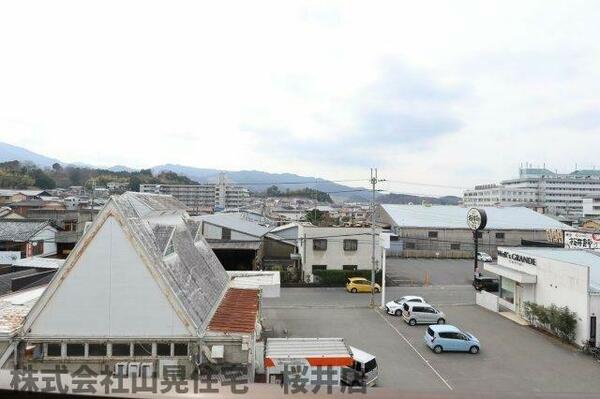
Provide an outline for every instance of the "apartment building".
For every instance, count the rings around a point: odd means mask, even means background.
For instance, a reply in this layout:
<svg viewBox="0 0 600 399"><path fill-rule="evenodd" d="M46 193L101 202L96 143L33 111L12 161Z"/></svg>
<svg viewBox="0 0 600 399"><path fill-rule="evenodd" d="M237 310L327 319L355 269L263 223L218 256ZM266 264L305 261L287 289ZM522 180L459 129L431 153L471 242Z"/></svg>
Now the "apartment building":
<svg viewBox="0 0 600 399"><path fill-rule="evenodd" d="M595 197L582 198L582 204L583 216L587 218L596 218L600 217L600 195Z"/></svg>
<svg viewBox="0 0 600 399"><path fill-rule="evenodd" d="M244 187L232 184L226 180L225 176L220 174L218 184L208 183L186 185L174 184L140 184L140 192L171 195L186 205L187 211L192 214L196 214L202 211L208 211L240 208L248 204L249 200L249 190Z"/></svg>

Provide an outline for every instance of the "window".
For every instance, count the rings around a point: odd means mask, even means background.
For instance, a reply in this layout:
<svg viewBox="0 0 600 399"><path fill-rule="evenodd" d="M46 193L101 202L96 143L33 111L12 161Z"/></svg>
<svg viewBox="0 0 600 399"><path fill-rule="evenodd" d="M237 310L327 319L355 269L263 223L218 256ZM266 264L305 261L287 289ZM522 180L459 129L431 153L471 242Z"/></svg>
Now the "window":
<svg viewBox="0 0 600 399"><path fill-rule="evenodd" d="M171 356L171 345L168 343L158 343L156 344L157 352L157 356Z"/></svg>
<svg viewBox="0 0 600 399"><path fill-rule="evenodd" d="M68 344L67 345L67 356L70 357L81 357L85 356L85 346L84 344L74 343L70 343Z"/></svg>
<svg viewBox="0 0 600 399"><path fill-rule="evenodd" d="M416 244L413 242L407 242L405 245L406 249L416 249Z"/></svg>
<svg viewBox="0 0 600 399"><path fill-rule="evenodd" d="M322 270L326 270L327 268L327 266L325 265L312 265L312 269L313 273L316 271Z"/></svg>
<svg viewBox="0 0 600 399"><path fill-rule="evenodd" d="M61 357L61 344L59 343L48 343L47 346L47 356L52 357Z"/></svg>
<svg viewBox="0 0 600 399"><path fill-rule="evenodd" d="M327 240L325 239L314 239L313 242L313 250L327 250Z"/></svg>
<svg viewBox="0 0 600 399"><path fill-rule="evenodd" d="M498 232L496 233L495 234L496 239L500 239L501 240L505 239L505 234L503 231L502 233Z"/></svg>
<svg viewBox="0 0 600 399"><path fill-rule="evenodd" d="M231 229L227 228L222 228L221 233L221 239L224 240L231 240Z"/></svg>
<svg viewBox="0 0 600 399"><path fill-rule="evenodd" d="M164 256L167 256L175 252L173 241L172 239L171 239L166 247L164 252Z"/></svg>
<svg viewBox="0 0 600 399"><path fill-rule="evenodd" d="M107 355L107 346L108 345L99 343L93 344L95 343L90 343L88 346L88 356L97 357L103 357Z"/></svg>
<svg viewBox="0 0 600 399"><path fill-rule="evenodd" d="M428 237L431 238L438 238L438 232L436 231L429 231L428 233Z"/></svg>
<svg viewBox="0 0 600 399"><path fill-rule="evenodd" d="M450 245L450 249L453 250L460 250L460 244L458 243L453 243L451 244Z"/></svg>
<svg viewBox="0 0 600 399"><path fill-rule="evenodd" d="M343 265L343 270L348 271L356 271L357 269L357 265Z"/></svg>
<svg viewBox="0 0 600 399"><path fill-rule="evenodd" d="M357 249L358 244L358 240L354 239L346 239L344 240L343 241L343 246L345 251L356 251Z"/></svg>
<svg viewBox="0 0 600 399"><path fill-rule="evenodd" d="M37 241L32 244L32 248L33 250L32 255L39 255L43 254L44 250L44 241Z"/></svg>
<svg viewBox="0 0 600 399"><path fill-rule="evenodd" d="M134 346L134 356L143 356L147 357L148 356L152 356L152 344L150 343L135 343Z"/></svg>
<svg viewBox="0 0 600 399"><path fill-rule="evenodd" d="M188 347L187 343L175 343L174 346L174 356L187 356L188 354Z"/></svg>
<svg viewBox="0 0 600 399"><path fill-rule="evenodd" d="M124 357L124 356L128 357L131 355L130 348L130 344L128 343L113 343L112 346L112 356L117 357Z"/></svg>

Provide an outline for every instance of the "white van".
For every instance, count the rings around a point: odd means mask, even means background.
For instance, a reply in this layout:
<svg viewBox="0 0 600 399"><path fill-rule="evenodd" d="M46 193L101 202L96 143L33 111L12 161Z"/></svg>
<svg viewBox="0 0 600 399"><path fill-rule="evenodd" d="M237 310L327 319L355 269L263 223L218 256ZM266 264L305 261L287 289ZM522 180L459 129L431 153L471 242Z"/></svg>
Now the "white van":
<svg viewBox="0 0 600 399"><path fill-rule="evenodd" d="M343 367L341 373L341 380L348 385L360 385L364 384L367 386L374 386L378 378L378 366L375 356L354 347L350 346L349 347L352 353L353 365L348 367Z"/></svg>

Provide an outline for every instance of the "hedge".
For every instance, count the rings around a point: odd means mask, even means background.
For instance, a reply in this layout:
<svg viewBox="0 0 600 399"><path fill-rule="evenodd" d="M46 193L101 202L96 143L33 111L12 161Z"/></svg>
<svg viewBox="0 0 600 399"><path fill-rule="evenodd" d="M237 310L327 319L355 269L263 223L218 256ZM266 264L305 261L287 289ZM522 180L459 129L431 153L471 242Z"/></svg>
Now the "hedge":
<svg viewBox="0 0 600 399"><path fill-rule="evenodd" d="M353 271L339 270L316 270L312 273L317 277L317 282L321 284L333 286L345 286L347 279L351 277L362 277L371 280L371 270L357 270ZM382 271L377 271L375 281L379 284L381 284Z"/></svg>
<svg viewBox="0 0 600 399"><path fill-rule="evenodd" d="M524 302L524 315L532 325L543 328L571 344L575 339L577 322L576 312L571 312L567 306L561 308L553 304L548 307L530 302Z"/></svg>

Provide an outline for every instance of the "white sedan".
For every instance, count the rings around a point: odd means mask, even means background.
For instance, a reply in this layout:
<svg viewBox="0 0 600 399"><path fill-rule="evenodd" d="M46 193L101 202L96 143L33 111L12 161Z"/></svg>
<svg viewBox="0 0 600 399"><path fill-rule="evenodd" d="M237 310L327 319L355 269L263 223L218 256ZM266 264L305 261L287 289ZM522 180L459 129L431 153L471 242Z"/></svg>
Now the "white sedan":
<svg viewBox="0 0 600 399"><path fill-rule="evenodd" d="M487 262L491 262L493 261L492 257L488 254L484 252L478 252L477 255L477 259L480 261Z"/></svg>
<svg viewBox="0 0 600 399"><path fill-rule="evenodd" d="M410 302L427 303L422 297L416 296L405 296L398 299L386 303L385 307L385 311L389 314L398 316L402 316L403 306L405 302Z"/></svg>

